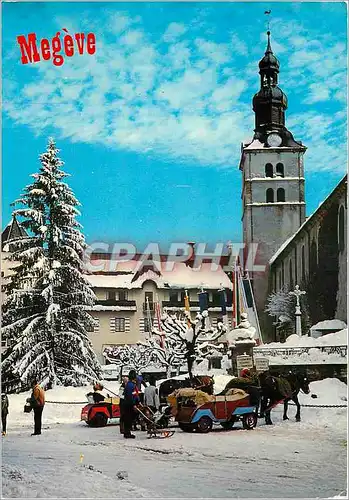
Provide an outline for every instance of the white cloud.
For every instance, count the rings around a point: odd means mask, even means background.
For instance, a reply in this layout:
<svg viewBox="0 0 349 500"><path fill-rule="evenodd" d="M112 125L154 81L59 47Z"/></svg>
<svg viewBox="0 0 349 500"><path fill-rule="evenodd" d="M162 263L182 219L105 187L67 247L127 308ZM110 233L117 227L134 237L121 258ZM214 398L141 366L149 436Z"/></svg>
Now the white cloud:
<svg viewBox="0 0 349 500"><path fill-rule="evenodd" d="M163 40L167 43L171 43L175 41L187 31L187 29L184 24L173 22L171 23L170 23L166 31L163 36Z"/></svg>
<svg viewBox="0 0 349 500"><path fill-rule="evenodd" d="M185 38L186 25L171 22L162 38L167 43L159 45L149 39L141 24L141 19L121 15L109 17L104 38L98 36L96 57L78 56L66 60L62 67L56 68L49 63L33 65L32 69L37 73L37 79L20 87L13 79L4 83L5 110L16 122L27 125L37 132L53 126L61 136L76 142L100 143L109 147L160 156L179 162L184 161L199 164L232 167L237 165L240 152L240 142L253 134L252 94L259 88L258 59L251 61L247 43L232 34L229 43L215 43L203 36L193 39ZM276 55L281 51L281 87L287 92L290 88L303 102L304 112L287 118L287 124L291 131L308 146L306 168L310 170L345 169L345 136L344 115L323 111L317 114L312 106L336 102L339 110L346 103L344 58L346 49L344 45L328 38L326 34L316 40L313 33L306 33L299 23L290 22L279 25L285 42L281 45L272 39L272 45ZM262 46L259 51L261 58L264 51ZM59 25L64 26L63 20L59 20Z"/></svg>

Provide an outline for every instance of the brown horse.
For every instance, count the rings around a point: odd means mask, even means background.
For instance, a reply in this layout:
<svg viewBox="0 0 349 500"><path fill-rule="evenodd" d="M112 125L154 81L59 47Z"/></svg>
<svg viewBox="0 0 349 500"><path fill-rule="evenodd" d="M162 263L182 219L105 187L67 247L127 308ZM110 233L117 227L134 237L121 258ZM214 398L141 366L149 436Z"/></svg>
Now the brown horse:
<svg viewBox="0 0 349 500"><path fill-rule="evenodd" d="M202 391L213 396L214 380L212 376L195 376L192 378L187 378L183 380L171 379L166 380L160 385L159 390L159 395L161 404L166 404L167 400L167 396L173 392L177 389L186 388L191 388Z"/></svg>

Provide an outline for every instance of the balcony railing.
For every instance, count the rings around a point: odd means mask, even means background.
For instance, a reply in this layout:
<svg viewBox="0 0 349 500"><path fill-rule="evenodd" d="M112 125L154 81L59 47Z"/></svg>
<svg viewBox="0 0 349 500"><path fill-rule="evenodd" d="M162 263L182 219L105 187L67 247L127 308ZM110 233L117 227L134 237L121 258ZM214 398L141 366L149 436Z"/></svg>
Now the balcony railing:
<svg viewBox="0 0 349 500"><path fill-rule="evenodd" d="M148 310L153 311L154 311L155 307L153 302L145 302L147 303L143 303L143 312L150 311Z"/></svg>
<svg viewBox="0 0 349 500"><path fill-rule="evenodd" d="M168 301L162 301L162 306L165 307L180 307L184 308L184 301L177 301L172 300ZM221 305L220 301L218 300L211 300L213 301L208 301L208 306L209 308L214 307L220 307ZM190 307L199 307L200 305L199 301L191 301L190 299Z"/></svg>
<svg viewBox="0 0 349 500"><path fill-rule="evenodd" d="M123 307L132 306L136 306L136 301L134 300L121 300L108 299L104 300L98 300L96 301L96 305L113 306L119 306Z"/></svg>

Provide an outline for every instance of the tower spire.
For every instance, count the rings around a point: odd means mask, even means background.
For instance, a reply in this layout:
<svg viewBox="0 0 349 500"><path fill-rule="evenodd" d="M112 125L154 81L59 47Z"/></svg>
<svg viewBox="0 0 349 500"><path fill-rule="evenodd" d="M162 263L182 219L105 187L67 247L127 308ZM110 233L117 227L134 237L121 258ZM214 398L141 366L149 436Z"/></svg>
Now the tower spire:
<svg viewBox="0 0 349 500"><path fill-rule="evenodd" d="M267 35L268 39L266 53L264 54L271 53L272 53L270 38L271 33L269 29L269 25L268 27ZM269 24L269 22L267 23Z"/></svg>
<svg viewBox="0 0 349 500"><path fill-rule="evenodd" d="M260 85L260 90L253 96L253 109L255 113L255 131L254 138L269 146L268 137L271 133L277 133L279 137L277 138L278 145L289 146L293 145L300 146L300 144L296 143L285 125L285 114L287 107L287 98L285 94L278 85L278 77L280 69L280 64L272 49L271 42L271 33L269 28L266 33L267 37L267 45L264 55L259 63ZM269 14L270 10L264 13ZM276 145L276 138L274 142Z"/></svg>

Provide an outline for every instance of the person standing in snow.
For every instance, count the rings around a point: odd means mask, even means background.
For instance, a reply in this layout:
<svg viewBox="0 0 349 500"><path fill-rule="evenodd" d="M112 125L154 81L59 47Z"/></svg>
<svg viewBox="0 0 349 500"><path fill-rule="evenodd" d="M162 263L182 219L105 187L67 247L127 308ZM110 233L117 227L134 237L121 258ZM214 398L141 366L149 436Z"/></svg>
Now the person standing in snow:
<svg viewBox="0 0 349 500"><path fill-rule="evenodd" d="M122 376L122 382L120 386L119 395L119 399L120 417L120 433L124 434L124 393L126 385L128 381L128 377L124 376L123 378Z"/></svg>
<svg viewBox="0 0 349 500"><path fill-rule="evenodd" d="M35 378L32 382L32 392L31 396L29 400L34 412L34 432L30 435L41 435L42 419L42 415L45 403L45 393L42 387L38 383Z"/></svg>
<svg viewBox="0 0 349 500"><path fill-rule="evenodd" d="M136 406L139 402L138 391L136 383L137 381L137 376L135 371L131 370L128 377L129 379L125 387L124 394L123 412L124 430L124 438L135 438L135 435L131 434L132 425L135 418Z"/></svg>
<svg viewBox="0 0 349 500"><path fill-rule="evenodd" d="M154 377L150 377L149 385L145 388L144 393L144 402L145 406L148 406L152 411L154 413L159 409L160 403L158 393L156 386L156 382Z"/></svg>
<svg viewBox="0 0 349 500"><path fill-rule="evenodd" d="M2 392L1 396L2 410L2 436L4 436L6 435L7 427L7 418L8 414L9 402L7 394L3 391Z"/></svg>

